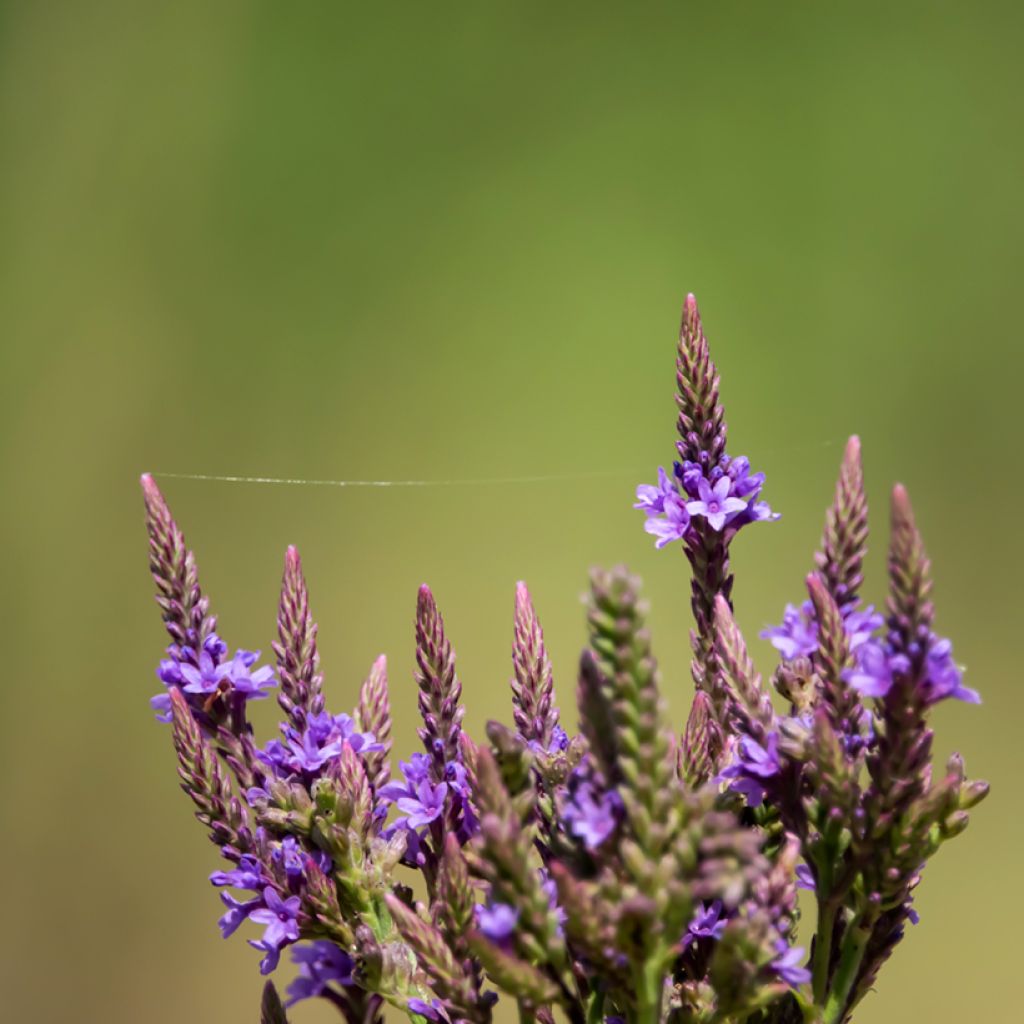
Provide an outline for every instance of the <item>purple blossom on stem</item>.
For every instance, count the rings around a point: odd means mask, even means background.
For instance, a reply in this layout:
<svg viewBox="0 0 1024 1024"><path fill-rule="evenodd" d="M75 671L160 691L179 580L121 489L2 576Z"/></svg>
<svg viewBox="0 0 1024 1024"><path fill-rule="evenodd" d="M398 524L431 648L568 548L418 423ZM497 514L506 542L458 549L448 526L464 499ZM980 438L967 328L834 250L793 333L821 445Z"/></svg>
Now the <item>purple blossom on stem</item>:
<svg viewBox="0 0 1024 1024"><path fill-rule="evenodd" d="M687 927L683 945L684 949L703 938L717 939L721 937L727 923L726 919L722 916L723 904L721 900L715 900L710 903L704 902Z"/></svg>
<svg viewBox="0 0 1024 1024"><path fill-rule="evenodd" d="M600 792L585 772L577 769L570 778L566 797L562 805L562 817L571 835L581 840L588 850L594 850L606 841L614 832L622 813L622 800L614 789Z"/></svg>
<svg viewBox="0 0 1024 1024"><path fill-rule="evenodd" d="M644 511L650 515L656 515L662 513L665 508L665 502L669 500L678 499L677 489L663 467L659 467L658 472L659 481L657 485L639 485L636 490L637 502L632 506L636 509Z"/></svg>
<svg viewBox="0 0 1024 1024"><path fill-rule="evenodd" d="M741 498L731 496L732 481L728 476L724 476L712 484L703 478L698 485L698 499L687 502L685 507L690 516L701 516L705 518L713 530L720 532L724 527L728 518L746 509L747 503Z"/></svg>
<svg viewBox="0 0 1024 1024"><path fill-rule="evenodd" d="M416 786L412 795L399 797L396 803L403 816L395 821L396 826L404 825L412 829L421 828L440 818L444 811L448 786L444 781L432 786L429 780L425 779Z"/></svg>
<svg viewBox="0 0 1024 1024"><path fill-rule="evenodd" d="M223 938L229 938L250 915L250 914L263 906L262 900L258 898L243 903L239 901L229 893L224 892L219 895L221 900L228 909L226 913L219 919L218 924Z"/></svg>
<svg viewBox="0 0 1024 1024"><path fill-rule="evenodd" d="M764 747L749 736L740 737L737 747L736 760L719 774L719 779L735 779L729 787L729 792L739 793L745 796L749 805L755 807L761 804L766 793L765 782L777 776L781 770L778 749L778 736L774 733L769 733Z"/></svg>
<svg viewBox="0 0 1024 1024"><path fill-rule="evenodd" d="M228 886L236 888L257 891L264 887L265 881L259 862L253 856L243 855L234 869L228 872L220 871L215 872L210 875L210 881L216 886L221 887Z"/></svg>
<svg viewBox="0 0 1024 1024"><path fill-rule="evenodd" d="M670 543L683 539L690 527L690 516L687 507L677 495L673 494L665 499L662 510L663 516L652 516L647 519L644 527L647 532L657 538L655 544L656 548L662 548Z"/></svg>
<svg viewBox="0 0 1024 1024"><path fill-rule="evenodd" d="M771 962L771 967L781 980L792 987L796 988L811 981L811 971L801 965L804 955L804 949L800 947L790 947L783 939L779 939L776 944L776 951L779 955Z"/></svg>
<svg viewBox="0 0 1024 1024"><path fill-rule="evenodd" d="M783 660L788 661L801 657L809 657L817 650L819 641L818 626L814 606L810 600L806 600L798 607L791 604L786 605L783 621L780 625L767 628L760 633L761 638L768 640L779 652ZM875 632L884 625L884 618L870 605L860 610L854 605L849 605L842 609L843 622L850 649L854 651L871 640Z"/></svg>
<svg viewBox="0 0 1024 1024"><path fill-rule="evenodd" d="M475 908L476 922L481 933L491 941L504 948L508 947L517 925L520 914L518 909L510 905L498 902L488 906L477 904Z"/></svg>
<svg viewBox="0 0 1024 1024"><path fill-rule="evenodd" d="M354 960L333 942L320 940L294 946L291 950L292 961L299 967L299 975L288 985L286 1006L290 1006L301 1000L323 995L332 983L348 986L353 984Z"/></svg>
<svg viewBox="0 0 1024 1024"><path fill-rule="evenodd" d="M297 940L299 936L298 918L301 902L298 896L291 896L283 901L273 888L268 886L263 891L264 906L250 911L248 916L254 923L266 925L265 930L260 940L250 940L250 945L266 953L260 965L262 975L270 973L277 967L281 949L286 945Z"/></svg>

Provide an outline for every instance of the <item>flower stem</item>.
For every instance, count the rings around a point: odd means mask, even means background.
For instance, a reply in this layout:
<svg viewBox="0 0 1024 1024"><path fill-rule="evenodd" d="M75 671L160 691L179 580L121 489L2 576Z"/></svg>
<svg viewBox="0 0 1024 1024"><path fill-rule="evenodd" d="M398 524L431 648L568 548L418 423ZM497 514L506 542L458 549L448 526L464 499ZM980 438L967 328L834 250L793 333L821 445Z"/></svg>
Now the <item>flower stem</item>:
<svg viewBox="0 0 1024 1024"><path fill-rule="evenodd" d="M868 941L872 932L871 924L859 917L851 923L844 939L832 989L827 998L822 1024L838 1024L843 1018L852 988L856 980Z"/></svg>

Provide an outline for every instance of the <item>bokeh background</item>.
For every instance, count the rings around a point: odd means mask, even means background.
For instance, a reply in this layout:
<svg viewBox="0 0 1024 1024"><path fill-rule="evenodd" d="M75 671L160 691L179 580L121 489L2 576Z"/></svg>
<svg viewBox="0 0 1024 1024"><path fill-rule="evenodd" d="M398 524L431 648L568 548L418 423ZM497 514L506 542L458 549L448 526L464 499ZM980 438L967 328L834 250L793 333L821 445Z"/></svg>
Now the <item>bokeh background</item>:
<svg viewBox="0 0 1024 1024"><path fill-rule="evenodd" d="M995 790L967 833L930 866L918 900L922 916L857 1017L862 1022L1012 1020L1020 973L1021 767L1021 372L1023 9L1014 3L782 4L599 3L355 4L52 2L0 3L0 479L3 487L2 876L0 975L4 1020L102 1022L255 1021L260 982L253 950L218 938L218 902L205 877L217 862L177 785L169 737L146 706L164 641L148 581L138 473L154 471L187 534L229 643L269 649L284 545L299 544L311 579L332 708L347 709L374 656L389 654L400 752L414 749L412 619L418 583L433 585L456 646L474 734L489 716L507 715L513 582L528 579L547 630L562 696L571 696L587 567L624 560L645 577L666 687L680 722L688 699L686 569L677 551L654 552L630 496L673 453L673 342L684 292L697 292L722 375L733 448L769 473L766 495L785 518L744 534L735 548L738 614L750 637L799 597L846 435L862 434L875 524L869 595L882 597L886 491L895 478L910 486L934 561L940 619L986 703L937 709L938 751L958 748ZM160 477L170 473L441 481L551 475L546 482L363 490L212 483ZM309 1004L294 1011L297 1024L332 1019ZM269 739L275 709L266 701L258 725Z"/></svg>

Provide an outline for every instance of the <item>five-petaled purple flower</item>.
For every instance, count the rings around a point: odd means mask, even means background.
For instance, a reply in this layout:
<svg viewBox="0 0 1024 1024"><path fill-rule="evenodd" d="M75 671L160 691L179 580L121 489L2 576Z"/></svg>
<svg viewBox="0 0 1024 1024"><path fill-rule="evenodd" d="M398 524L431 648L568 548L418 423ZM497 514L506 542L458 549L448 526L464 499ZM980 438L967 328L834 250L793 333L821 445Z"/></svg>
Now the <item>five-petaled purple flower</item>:
<svg viewBox="0 0 1024 1024"><path fill-rule="evenodd" d="M685 507L690 516L703 516L714 531L722 531L728 518L746 509L748 503L743 499L732 495L732 479L725 474L713 484L702 478L698 484L698 499L687 502Z"/></svg>
<svg viewBox="0 0 1024 1024"><path fill-rule="evenodd" d="M621 816L622 802L617 792L612 788L601 793L590 778L585 768L577 768L570 776L566 794L562 804L562 815L570 834L581 840L588 850L595 850L612 835Z"/></svg>
<svg viewBox="0 0 1024 1024"><path fill-rule="evenodd" d="M269 974L277 967L282 947L299 939L298 917L302 900L297 896L291 896L283 901L273 888L268 886L263 891L264 906L249 912L249 917L253 922L265 925L265 931L260 940L249 940L250 945L266 953L259 967L262 974Z"/></svg>

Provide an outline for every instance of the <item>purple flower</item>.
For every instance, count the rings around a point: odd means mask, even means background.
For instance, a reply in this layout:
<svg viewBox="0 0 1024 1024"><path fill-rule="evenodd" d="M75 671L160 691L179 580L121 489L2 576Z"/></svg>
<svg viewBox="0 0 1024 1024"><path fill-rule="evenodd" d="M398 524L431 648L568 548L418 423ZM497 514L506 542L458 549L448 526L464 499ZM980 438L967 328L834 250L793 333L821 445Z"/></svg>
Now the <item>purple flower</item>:
<svg viewBox="0 0 1024 1024"><path fill-rule="evenodd" d="M790 604L786 605L782 625L766 628L760 635L762 639L767 639L780 653L784 661L812 655L818 646L818 628L813 603L807 599L798 608ZM874 632L884 624L883 616L875 612L873 605L860 610L854 605L843 610L843 620L851 651L855 650L871 640Z"/></svg>
<svg viewBox="0 0 1024 1024"><path fill-rule="evenodd" d="M684 949L702 938L719 939L726 926L727 922L722 916L723 905L721 900L716 900L711 903L703 903L691 922L687 926L683 944Z"/></svg>
<svg viewBox="0 0 1024 1024"><path fill-rule="evenodd" d="M687 502L685 507L690 516L704 516L713 530L722 531L728 518L746 509L748 503L741 498L730 496L732 481L728 476L724 476L712 485L704 478L698 484L698 499Z"/></svg>
<svg viewBox="0 0 1024 1024"><path fill-rule="evenodd" d="M212 694L219 689L221 680L226 676L228 665L218 665L207 651L203 650L199 655L197 665L186 663L181 663L179 669L185 684L182 688L186 693L206 695Z"/></svg>
<svg viewBox="0 0 1024 1024"><path fill-rule="evenodd" d="M240 859L236 868L229 872L219 871L210 875L210 881L216 886L226 886L257 891L262 889L265 883L259 863L253 856L243 855ZM294 843L294 838L290 841Z"/></svg>
<svg viewBox="0 0 1024 1024"><path fill-rule="evenodd" d="M323 939L292 947L291 958L299 968L299 975L288 985L286 1006L290 1006L303 999L322 996L332 982L345 986L353 984L354 962L350 956L332 942Z"/></svg>
<svg viewBox="0 0 1024 1024"><path fill-rule="evenodd" d="M243 903L234 898L231 893L220 893L220 899L229 910L219 919L218 924L223 938L227 938L234 933L252 912L262 907L262 900L256 899Z"/></svg>
<svg viewBox="0 0 1024 1024"><path fill-rule="evenodd" d="M765 748L748 736L740 737L735 761L720 773L719 780L734 779L729 788L729 792L739 793L745 796L749 805L753 807L761 804L765 794L765 781L778 775L781 769L778 753L778 738L776 733L769 733Z"/></svg>
<svg viewBox="0 0 1024 1024"><path fill-rule="evenodd" d="M250 940L250 944L266 954L261 963L261 973L268 974L276 968L282 946L295 941L299 938L298 916L301 905L300 897L294 895L283 901L275 890L268 886L263 893L265 907L250 911L248 916L253 922L267 926L260 940ZM228 894L222 894L222 898Z"/></svg>
<svg viewBox="0 0 1024 1024"><path fill-rule="evenodd" d="M792 660L796 658L810 656L818 647L818 634L812 602L806 600L799 608L787 603L781 625L767 628L760 633L760 637L770 641L784 660Z"/></svg>
<svg viewBox="0 0 1024 1024"><path fill-rule="evenodd" d="M651 515L661 514L664 510L664 504L667 499L678 499L678 494L675 486L664 469L659 466L658 473L659 482L657 486L647 485L638 485L636 492L637 501L633 507L644 511Z"/></svg>
<svg viewBox="0 0 1024 1024"><path fill-rule="evenodd" d="M408 1010L429 1020L446 1024L450 1021L448 1014L440 1000L434 998L428 1003L421 999L413 997L408 1000L407 1005Z"/></svg>
<svg viewBox="0 0 1024 1024"><path fill-rule="evenodd" d="M857 649L855 666L843 672L842 679L865 696L883 698L888 694L893 684L895 674L908 671L910 667L908 659L904 655L890 653L885 645L879 641L873 640L863 644Z"/></svg>
<svg viewBox="0 0 1024 1024"><path fill-rule="evenodd" d="M425 779L416 786L414 795L400 797L396 802L404 817L397 820L394 824L405 823L410 828L415 829L427 825L436 820L443 814L448 787L443 781L435 786Z"/></svg>
<svg viewBox="0 0 1024 1024"><path fill-rule="evenodd" d="M232 661L218 667L219 676L228 680L234 692L243 695L247 699L260 699L269 696L265 691L274 687L276 683L272 667L264 666L251 673L251 667L259 657L259 652L237 650Z"/></svg>
<svg viewBox="0 0 1024 1024"><path fill-rule="evenodd" d="M782 981L795 988L811 980L811 973L807 968L800 965L804 955L803 947L790 947L783 939L779 939L776 944L776 951L779 955L771 962L771 967Z"/></svg>
<svg viewBox="0 0 1024 1024"><path fill-rule="evenodd" d="M588 850L594 850L607 840L615 830L622 808L621 798L615 790L609 790L603 793L599 792L586 774L577 768L570 777L567 789L567 796L562 805L562 816L570 834L581 840Z"/></svg>
<svg viewBox="0 0 1024 1024"><path fill-rule="evenodd" d="M807 890L812 892L816 890L816 881L812 870L808 864L798 864L795 870L796 882L796 888Z"/></svg>
<svg viewBox="0 0 1024 1024"><path fill-rule="evenodd" d="M652 516L647 519L644 525L645 531L657 538L655 545L659 549L674 541L683 539L690 526L690 516L688 508L676 494L665 499L663 506L663 517Z"/></svg>
<svg viewBox="0 0 1024 1024"><path fill-rule="evenodd" d="M932 635L929 640L929 646L925 661L925 679L923 683L925 698L928 703L934 703L947 697L971 703L980 703L980 696L978 692L962 685L962 669L953 661L951 640Z"/></svg>
<svg viewBox="0 0 1024 1024"><path fill-rule="evenodd" d="M173 717L170 693L156 694L150 698L150 705L153 710L157 712L156 717L157 721L164 723L171 722Z"/></svg>
<svg viewBox="0 0 1024 1024"><path fill-rule="evenodd" d="M729 460L727 464L726 473L732 482L731 492L734 497L748 499L758 495L765 481L765 474L761 472L750 475L750 465L747 457L741 456L730 459L726 456Z"/></svg>
<svg viewBox="0 0 1024 1024"><path fill-rule="evenodd" d="M507 904L501 903L495 903L488 906L476 904L476 922L480 932L491 941L500 946L505 946L509 944L519 919L519 910Z"/></svg>

